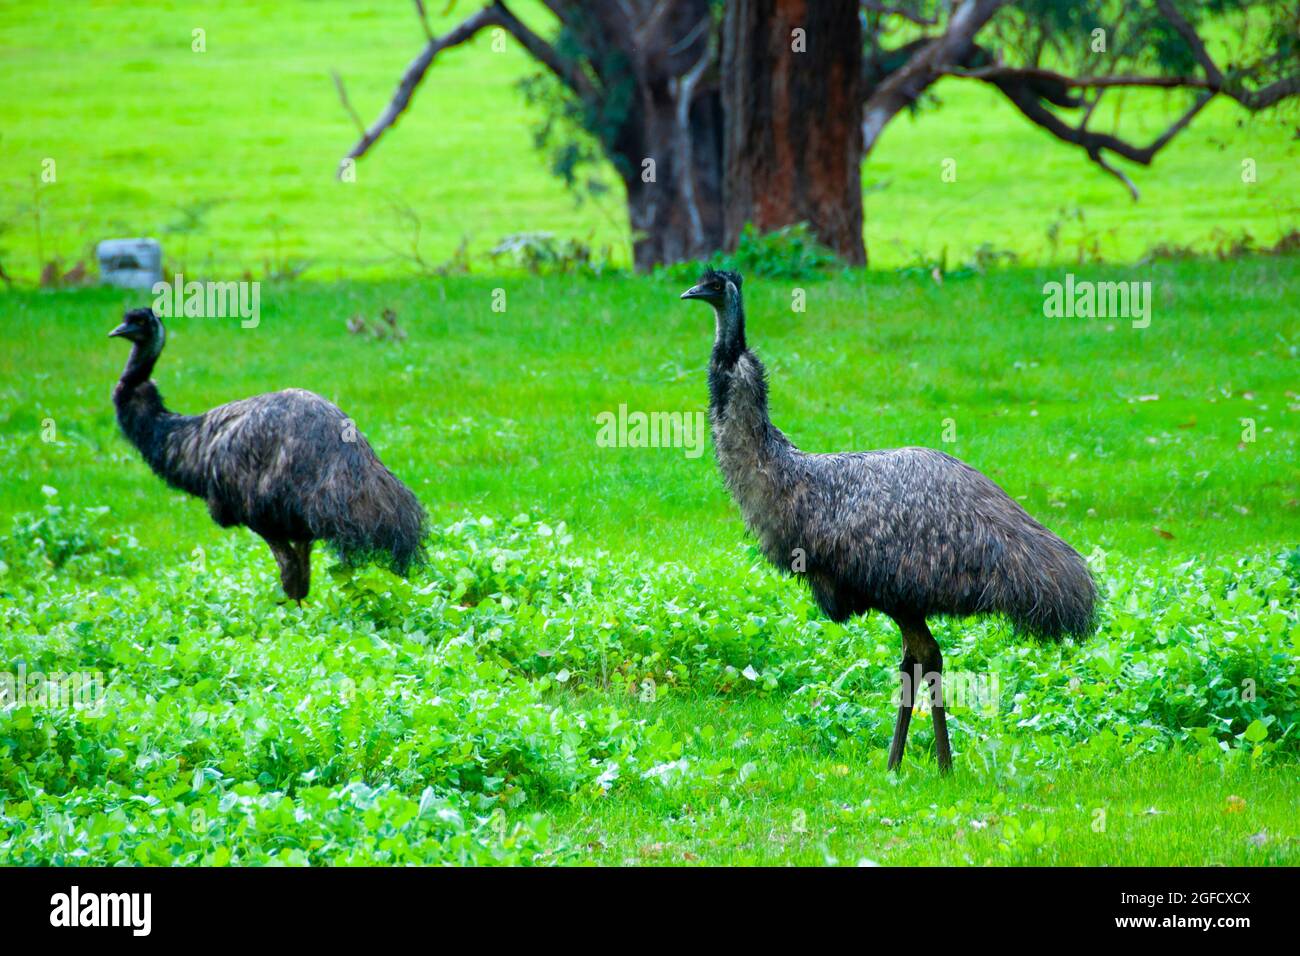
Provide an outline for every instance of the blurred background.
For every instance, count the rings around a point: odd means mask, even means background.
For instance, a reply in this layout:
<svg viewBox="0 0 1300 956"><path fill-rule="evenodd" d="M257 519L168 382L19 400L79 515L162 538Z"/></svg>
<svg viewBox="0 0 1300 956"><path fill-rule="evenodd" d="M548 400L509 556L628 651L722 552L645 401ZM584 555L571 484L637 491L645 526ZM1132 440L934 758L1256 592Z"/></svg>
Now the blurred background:
<svg viewBox="0 0 1300 956"><path fill-rule="evenodd" d="M622 64L585 100L557 79L512 33L492 24L437 55L402 117L341 181L338 164L360 137L341 90L363 126L376 122L428 35L440 37L484 9L478 2L407 2L110 2L16 2L0 7L0 265L12 282L68 284L93 280L95 242L114 236L150 236L162 241L167 269L199 277L334 278L505 268L518 262L518 242L491 256L507 237L547 232L541 255L570 253L609 265L629 265L635 256L628 198L610 126L655 96L671 121L684 70L708 53L689 106L696 154L712 149L715 169L695 177L698 200L721 209L735 178L721 135L753 146L774 123L789 129L772 153L807 151L809 165L825 158L824 135L848 137L861 117L818 94L816 83L844 86L836 56L850 63L854 50L829 51L814 28L797 76L781 76L779 47L808 15L792 3L741 4L756 21L728 26L725 5L704 1L630 5L660 19L583 26L565 22L580 5L514 0L509 14L592 77L603 60ZM1159 251L1212 253L1238 244L1273 245L1297 225L1300 130L1293 98L1253 112L1227 94L1217 95L1146 167L1102 153L1140 192L1140 201L1086 153L1030 120L990 78L984 57L1071 75L1204 76L1155 3L1035 3L1002 7L977 34L978 52L953 70L986 75L929 77L916 101L893 114L860 162L863 232L871 265L890 268L1011 258L1024 262L1133 261ZM1295 55L1295 3L1178 4L1220 67L1259 61L1290 66ZM864 75L856 94L866 100L903 67L920 39L952 34L948 3L849 4ZM1039 99L1075 127L1087 108L1090 128L1145 147L1183 113L1201 89L1133 87L1069 90L1101 102L1073 110ZM659 189L680 185L678 144L649 117L638 131L640 151L657 159ZM749 54L732 72L753 86L744 119L705 122L718 101L737 113L736 92L721 87L722 59ZM783 84L808 99L773 105L762 94ZM797 190L810 174L797 155L786 172ZM818 219L797 201L784 218ZM724 51L728 28L746 50ZM1256 90L1275 77L1262 73L1249 79ZM1108 24L1098 53L1095 23ZM686 255L710 251L687 241Z"/></svg>

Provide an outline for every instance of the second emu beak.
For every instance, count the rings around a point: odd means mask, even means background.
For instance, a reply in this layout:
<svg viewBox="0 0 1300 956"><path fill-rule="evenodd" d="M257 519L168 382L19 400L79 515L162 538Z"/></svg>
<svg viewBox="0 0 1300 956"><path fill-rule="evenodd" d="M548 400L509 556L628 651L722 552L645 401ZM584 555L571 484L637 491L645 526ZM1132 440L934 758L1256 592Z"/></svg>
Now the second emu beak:
<svg viewBox="0 0 1300 956"><path fill-rule="evenodd" d="M125 336L129 330L129 327L125 322L108 333L108 337Z"/></svg>
<svg viewBox="0 0 1300 956"><path fill-rule="evenodd" d="M701 297L703 295L703 291L699 285L690 288L680 295L680 299L685 300Z"/></svg>

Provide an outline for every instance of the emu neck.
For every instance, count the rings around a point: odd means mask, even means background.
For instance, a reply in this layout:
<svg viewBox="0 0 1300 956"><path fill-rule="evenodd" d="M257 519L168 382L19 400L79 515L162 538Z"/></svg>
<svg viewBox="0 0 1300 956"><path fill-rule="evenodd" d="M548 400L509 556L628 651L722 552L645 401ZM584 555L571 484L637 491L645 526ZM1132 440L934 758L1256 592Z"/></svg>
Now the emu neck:
<svg viewBox="0 0 1300 956"><path fill-rule="evenodd" d="M156 340L152 340L146 343L134 343L120 379L120 385L127 390L133 389L149 380L162 350L162 343Z"/></svg>
<svg viewBox="0 0 1300 956"><path fill-rule="evenodd" d="M734 365L746 350L744 305L741 294L736 290L734 294L730 294L721 305L715 307L715 317L716 321L713 360L716 364L727 366Z"/></svg>
<svg viewBox="0 0 1300 956"><path fill-rule="evenodd" d="M155 384L149 379L161 351L161 343L137 344L133 347L121 377L113 393L117 420L124 435L140 452L155 473L177 486L189 490L188 476L181 474L168 450L169 438L174 432L190 425L194 419L169 412Z"/></svg>
<svg viewBox="0 0 1300 956"><path fill-rule="evenodd" d="M733 387L736 370L747 353L743 299L737 291L715 308L716 331L710 366L709 382L710 388L710 408L715 421L725 416L733 397ZM760 378L763 370L755 356L748 355L758 367Z"/></svg>
<svg viewBox="0 0 1300 956"><path fill-rule="evenodd" d="M766 373L761 361L746 346L743 302L737 289L716 311L716 336L709 369L710 408L716 450L722 470L728 473L771 458L779 433L772 427L768 414Z"/></svg>
<svg viewBox="0 0 1300 956"><path fill-rule="evenodd" d="M732 309L718 309L718 329L709 370L710 414L716 459L730 493L739 506L747 527L759 540L766 554L770 556L781 553L788 534L788 510L786 498L791 480L790 457L793 447L782 433L771 424L768 412L766 373L761 361L745 345L743 308L738 299Z"/></svg>

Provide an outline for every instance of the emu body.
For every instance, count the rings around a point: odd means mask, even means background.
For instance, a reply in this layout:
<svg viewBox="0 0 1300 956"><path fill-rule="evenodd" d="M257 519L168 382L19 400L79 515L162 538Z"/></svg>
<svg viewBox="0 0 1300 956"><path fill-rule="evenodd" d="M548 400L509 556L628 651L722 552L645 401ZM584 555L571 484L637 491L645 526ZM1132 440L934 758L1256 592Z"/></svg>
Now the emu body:
<svg viewBox="0 0 1300 956"><path fill-rule="evenodd" d="M765 369L746 343L740 275L711 270L681 298L707 300L716 310L715 342L709 368L710 414L716 457L727 486L767 559L782 571L806 579L820 608L836 622L877 609L897 622L903 638L904 693L888 761L892 770L901 760L916 691L928 684L933 706L938 762L946 772L951 762L942 689L942 655L925 621L935 615L1003 614L1023 631L1044 640L1092 631L1097 593L1084 560L1067 544L1039 523L990 479L950 455L926 447L811 455L798 449L769 419Z"/></svg>
<svg viewBox="0 0 1300 956"><path fill-rule="evenodd" d="M132 352L113 394L120 429L155 473L173 487L205 500L212 519L224 528L243 524L265 539L276 558L285 595L300 602L310 590L310 551L315 540L328 540L348 565L377 559L402 574L420 557L427 518L416 497L382 464L366 440L338 407L310 391L291 389L224 404L197 416L168 412L150 375L165 342L165 329L150 309L133 310L111 334L132 340Z"/></svg>

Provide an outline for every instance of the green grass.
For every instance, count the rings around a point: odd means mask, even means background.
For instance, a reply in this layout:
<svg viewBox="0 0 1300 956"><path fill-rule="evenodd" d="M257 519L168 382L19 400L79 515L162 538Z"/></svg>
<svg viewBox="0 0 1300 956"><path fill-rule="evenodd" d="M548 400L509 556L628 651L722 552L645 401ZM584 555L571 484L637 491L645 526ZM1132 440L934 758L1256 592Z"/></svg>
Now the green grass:
<svg viewBox="0 0 1300 956"><path fill-rule="evenodd" d="M363 120L372 121L420 45L420 31L409 3L153 2L147 16L127 18L115 5L73 0L58 5L12 2L0 9L0 179L0 259L10 274L29 280L55 255L69 266L107 236L149 234L162 238L170 265L193 275L262 275L296 262L317 280L408 271L393 249L407 250L413 235L393 207L408 207L420 217L422 253L431 263L447 259L465 238L477 261L502 235L543 229L611 249L617 261L628 262L626 214L617 195L578 207L533 148L531 128L537 116L524 105L516 84L537 69L513 44L494 54L488 34L441 57L398 127L359 165L356 183L338 183L332 173L357 134L340 104L329 72L338 69ZM982 246L1015 252L1032 262L1085 259L1134 260L1160 241L1211 249L1245 233L1270 244L1299 222L1294 171L1300 158L1293 111L1251 117L1229 104L1214 104L1148 168L1127 168L1143 192L1140 204L1082 155L1029 124L997 94L970 82L948 79L934 89L944 106L893 122L865 167L867 239L874 262L888 267L943 255L958 263ZM1141 144L1157 137L1183 102L1165 93L1137 91L1123 96L1121 131ZM165 233L187 209L216 201L198 233ZM538 3L520 2L516 8L540 30L551 29ZM57 182L33 187L45 159L56 161ZM206 30L206 53L191 52L194 29ZM941 182L941 163L957 161L956 182ZM462 4L434 24L443 29L470 9ZM1254 160L1258 181L1242 182L1242 161ZM1092 125L1107 128L1116 115L1103 107Z"/></svg>
<svg viewBox="0 0 1300 956"><path fill-rule="evenodd" d="M750 337L771 368L773 420L811 451L924 443L949 450L987 472L1097 564L1107 603L1100 634L1082 645L1024 646L997 620L937 623L949 671L997 681L994 707L953 712L957 775L936 777L928 717L918 717L902 776L883 772L898 634L878 615L840 627L822 619L804 590L758 560L706 452L596 447L596 414L611 409L702 411L712 319L666 279L469 279L267 287L257 329L218 319L174 319L156 378L173 409L188 411L291 384L336 399L431 510L437 527L430 566L408 584L377 570L340 578L318 550L313 595L304 610L279 605L273 561L251 533L216 529L201 503L165 489L115 431L109 394L125 349L102 338L127 299L110 291L11 294L0 379L0 589L0 657L12 668L101 671L113 686L105 714L27 707L0 711L0 862L430 862L1295 864L1300 631L1297 618L1295 314L1300 261L1270 259L1075 270L1082 277L1151 280L1156 295L1152 322L1043 318L1041 285L1064 269L1013 270L946 282L859 272L807 284L808 311L792 313L789 283L749 282ZM394 307L409 336L403 344L366 341L345 331L346 316ZM504 314L489 307L495 287L508 293Z"/></svg>
<svg viewBox="0 0 1300 956"><path fill-rule="evenodd" d="M650 799L548 804L555 828L583 849L582 858L606 865L912 865L1117 866L1294 865L1299 856L1295 823L1295 765L1244 770L1189 763L1184 757L1148 756L1136 763L1075 766L1066 771L974 772L963 764L949 777L940 777L929 754L910 753L898 777L884 774L884 751L878 746L848 747L835 754L791 748L779 705L759 699L729 704L706 700L631 709L651 719L659 718L684 735L719 724L745 728L742 738L700 748L703 760L727 758L740 767L753 763L749 775L655 793Z"/></svg>
<svg viewBox="0 0 1300 956"><path fill-rule="evenodd" d="M307 387L339 403L431 510L431 563L407 583L376 570L340 575L320 548L307 607L281 606L272 558L251 533L216 529L202 503L165 488L117 433L109 397L126 349L103 338L124 307L148 300L107 289L7 293L0 365L0 671L99 672L111 686L105 710L0 706L0 863L1297 864L1300 679L1296 257L1131 265L1157 242L1212 250L1246 234L1268 244L1295 226L1297 141L1286 123L1215 105L1136 179L1144 192L1139 205L1082 157L1027 125L985 88L950 80L936 89L947 106L894 122L864 170L869 247L877 267L1011 249L1030 265L933 282L928 267L803 280L808 310L791 309L796 282L749 281L750 338L771 370L773 419L805 450L939 446L986 472L1093 561L1106 601L1099 633L1085 644L1026 646L998 620L935 622L949 674L973 677L990 698L952 711L956 774L936 776L929 715L918 714L901 775L884 773L899 636L882 617L829 624L801 588L760 562L710 460L675 449L599 448L597 415L618 410L703 412L712 317L677 298L681 277L500 277L480 254L503 234L542 228L626 253L626 220L616 201L577 207L535 153L516 82L533 68L515 48L492 54L487 36L442 58L395 133L342 185L331 174L354 135L328 73L337 68L369 121L420 44L410 5L157 3L127 29L111 4L11 4L0 10L0 261L27 286L51 256L70 264L106 235L155 234L189 276L263 275L309 260L308 282L265 284L257 329L218 319L174 319L156 378L173 409L190 412L279 387ZM1043 285L1065 276L1152 282L1153 322L1044 318ZM468 238L474 275L413 280L390 251L409 242L395 204L422 217L422 255L436 262ZM1155 94L1125 100L1125 131L1152 138L1176 104ZM408 340L380 343L348 334L347 318L395 309ZM217 200L198 232L166 232L186 208ZM33 189L44 158L57 160L58 181ZM193 29L206 29L207 53L189 51ZM940 182L944 158L957 159L957 182ZM1255 160L1259 182L1241 182L1242 159ZM531 23L547 25L537 4L518 4Z"/></svg>
<svg viewBox="0 0 1300 956"><path fill-rule="evenodd" d="M1294 544L1296 475L1294 291L1300 278L1296 259L1076 271L1080 277L1152 281L1155 304L1150 329L1133 329L1127 321L1043 318L1041 287L1064 270L1012 271L935 286L932 282L861 273L807 285L807 312L791 312L791 284L754 281L749 292L751 339L772 372L772 419L810 452L920 444L942 447L988 473L1075 544L1139 555L1213 554ZM679 284L663 281L524 279L284 286L264 290L261 326L243 331L236 320L173 319L158 382L173 408L189 412L288 385L313 389L342 406L443 521L481 508L500 515L535 509L563 516L588 546L675 558L734 544L739 524L708 456L690 460L682 450L597 448L597 414L618 409L704 411L712 319L706 308L678 302ZM201 506L145 480L113 421L109 392L125 358L121 343L103 340L128 297L109 291L9 296L10 347L0 357L3 426L1 506L17 513L42 506L41 485L55 486L68 501L107 503L156 548L180 551L221 537ZM376 314L391 306L411 336L405 344L375 343L346 333L346 317ZM506 290L506 312L491 310L493 288ZM59 442L39 441L45 420L53 420ZM1255 422L1255 442L1243 442L1243 418ZM955 426L955 442L943 443L947 419Z"/></svg>

